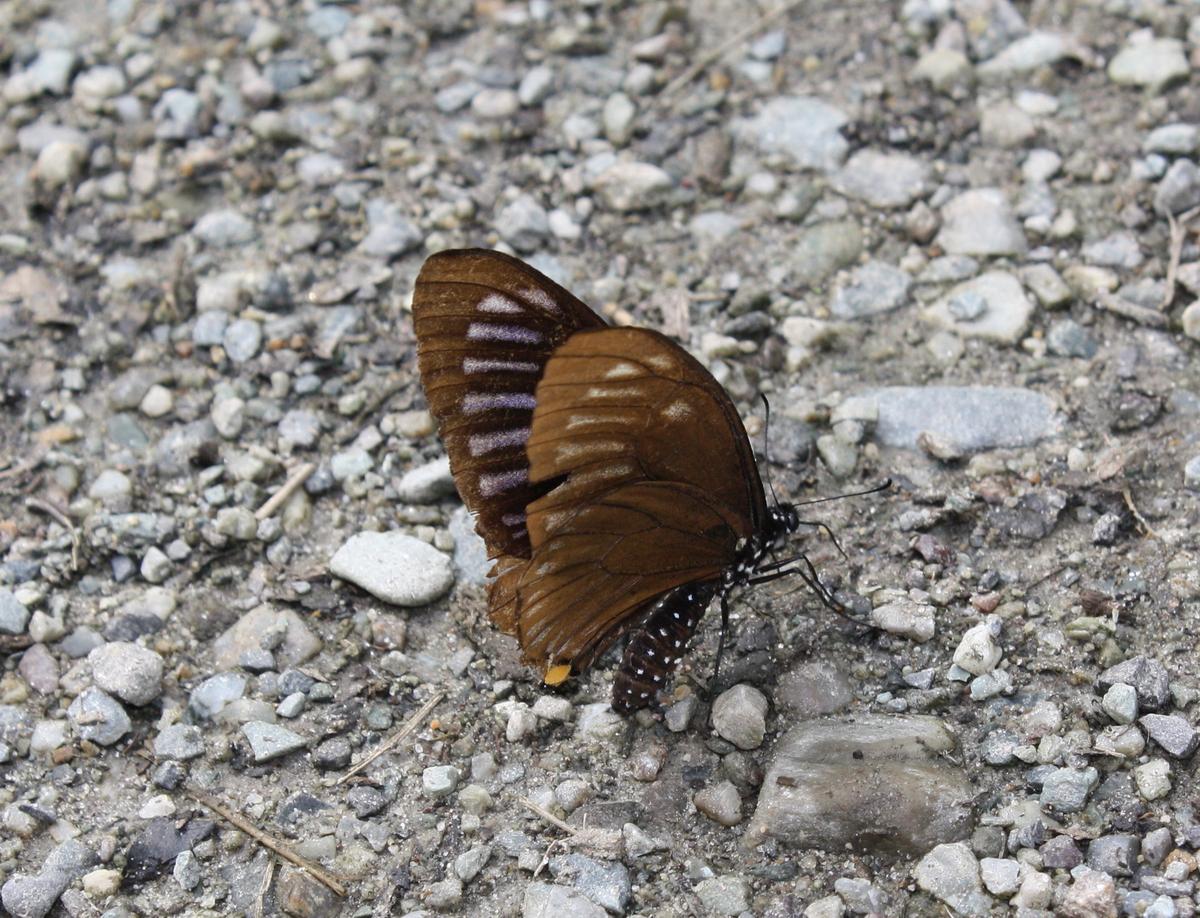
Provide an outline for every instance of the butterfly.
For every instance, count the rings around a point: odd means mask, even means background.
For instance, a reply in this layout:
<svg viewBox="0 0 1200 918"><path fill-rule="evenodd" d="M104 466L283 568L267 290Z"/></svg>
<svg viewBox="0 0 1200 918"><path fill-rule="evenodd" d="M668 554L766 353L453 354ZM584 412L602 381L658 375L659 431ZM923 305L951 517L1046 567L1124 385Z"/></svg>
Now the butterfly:
<svg viewBox="0 0 1200 918"><path fill-rule="evenodd" d="M421 382L448 454L455 482L493 561L488 599L489 617L502 631L516 636L527 662L552 686L584 671L623 635L631 635L614 682L612 708L624 714L652 705L681 660L703 613L716 597L728 622L727 596L736 587L796 572L828 603L833 600L812 569L787 568L794 558L768 561L800 523L794 504L768 505L745 427L730 397L702 364L662 333L641 327L613 327L563 287L516 258L485 249L445 250L426 259L416 281L412 307Z"/></svg>

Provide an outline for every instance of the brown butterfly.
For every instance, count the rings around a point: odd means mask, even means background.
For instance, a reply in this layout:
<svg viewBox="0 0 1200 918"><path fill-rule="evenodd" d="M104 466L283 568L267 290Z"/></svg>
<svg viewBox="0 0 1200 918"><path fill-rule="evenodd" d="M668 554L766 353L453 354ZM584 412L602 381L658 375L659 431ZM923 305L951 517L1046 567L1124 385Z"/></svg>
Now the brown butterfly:
<svg viewBox="0 0 1200 918"><path fill-rule="evenodd" d="M587 668L621 636L633 632L614 684L613 709L625 713L650 705L684 655L687 643L712 598L718 597L727 620L727 596L734 587L796 572L827 601L833 601L812 570L766 560L800 524L792 504L768 505L746 432L732 401L708 371L679 345L650 329L610 327L584 303L530 266L499 252L475 249L440 252L427 259L416 281L413 310L421 380L450 459L454 479L494 562L488 612L498 628L517 637L526 658L552 686Z"/></svg>

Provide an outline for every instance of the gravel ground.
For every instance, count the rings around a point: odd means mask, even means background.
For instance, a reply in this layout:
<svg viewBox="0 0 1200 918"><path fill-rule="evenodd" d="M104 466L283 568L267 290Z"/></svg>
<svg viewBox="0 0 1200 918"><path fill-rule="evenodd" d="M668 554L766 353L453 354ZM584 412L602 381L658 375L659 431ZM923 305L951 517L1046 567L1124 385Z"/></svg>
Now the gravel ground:
<svg viewBox="0 0 1200 918"><path fill-rule="evenodd" d="M12 916L249 915L709 916L971 915L1192 916L1197 908L1200 585L1200 4L1159 0L922 0L792 4L782 17L745 0L334 3L0 1L0 834L0 899ZM718 632L711 615L665 710L623 721L609 710L613 656L559 694L547 693L485 619L483 553L460 506L418 384L408 302L424 255L463 244L516 251L615 320L665 329L702 358L738 403L761 452L761 391L771 399L770 472L780 496L799 501L893 480L889 492L813 506L845 552L816 527L798 541L861 621L840 621L789 580L738 598L732 647L711 704L706 693ZM256 832L319 866L307 873L267 853ZM411 722L397 746L353 774L349 768Z"/></svg>

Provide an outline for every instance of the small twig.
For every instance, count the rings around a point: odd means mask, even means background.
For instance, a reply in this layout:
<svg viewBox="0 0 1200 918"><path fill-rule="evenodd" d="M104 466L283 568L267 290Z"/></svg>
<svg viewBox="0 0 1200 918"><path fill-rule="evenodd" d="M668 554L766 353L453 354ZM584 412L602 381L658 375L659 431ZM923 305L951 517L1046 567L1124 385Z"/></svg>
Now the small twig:
<svg viewBox="0 0 1200 918"><path fill-rule="evenodd" d="M1167 316L1156 310L1141 306L1126 299L1105 291L1099 291L1096 295L1096 302L1101 308L1144 325L1155 327L1163 327L1167 325Z"/></svg>
<svg viewBox="0 0 1200 918"><path fill-rule="evenodd" d="M308 478L316 468L315 463L304 463L296 469L272 496L256 511L255 516L257 520L264 520L272 516Z"/></svg>
<svg viewBox="0 0 1200 918"><path fill-rule="evenodd" d="M1167 218L1170 234L1169 258L1166 276L1166 288L1161 305L1164 310L1168 308L1174 299L1179 265L1181 260L1187 225L1200 211L1200 207L1196 207L1182 214L1177 218L1168 211Z"/></svg>
<svg viewBox="0 0 1200 918"><path fill-rule="evenodd" d="M445 697L445 691L439 690L429 699L390 737L348 769L349 770L335 781L334 785L342 784L361 771L378 758L392 750L409 735L414 732L428 715Z"/></svg>
<svg viewBox="0 0 1200 918"><path fill-rule="evenodd" d="M258 918L264 918L266 911L266 899L268 895L273 878L277 861L273 855L269 854L262 881L259 888L255 903L255 911Z"/></svg>
<svg viewBox="0 0 1200 918"><path fill-rule="evenodd" d="M668 99L685 87L710 66L753 36L767 25L800 6L805 0L789 0L773 11L766 14L750 25L737 32L727 40L709 52L703 55L693 64L672 80L660 94L660 98Z"/></svg>
<svg viewBox="0 0 1200 918"><path fill-rule="evenodd" d="M1129 487L1125 486L1122 491L1123 498L1127 506L1134 518L1142 528L1145 534L1151 538L1161 541L1157 534L1144 518L1138 509L1133 500Z"/></svg>
<svg viewBox="0 0 1200 918"><path fill-rule="evenodd" d="M308 861L284 843L263 832L239 814L230 809L214 797L190 788L184 788L184 792L191 798L214 812L264 847L293 864L324 885L337 895L344 898L347 894L346 888L339 879L319 866Z"/></svg>
<svg viewBox="0 0 1200 918"><path fill-rule="evenodd" d="M43 513L51 517L61 525L70 533L72 540L72 570L79 571L78 551L80 542L80 538L77 529L64 512L50 502L35 497L31 497L26 499L26 507Z"/></svg>
<svg viewBox="0 0 1200 918"><path fill-rule="evenodd" d="M32 457L25 461L0 471L0 480L4 480L11 477L17 477L35 469L41 463L48 451L47 449L43 448L37 451Z"/></svg>
<svg viewBox="0 0 1200 918"><path fill-rule="evenodd" d="M518 798L519 802L545 821L552 825L573 836L577 834L579 830L559 818L552 813L526 797L520 795Z"/></svg>

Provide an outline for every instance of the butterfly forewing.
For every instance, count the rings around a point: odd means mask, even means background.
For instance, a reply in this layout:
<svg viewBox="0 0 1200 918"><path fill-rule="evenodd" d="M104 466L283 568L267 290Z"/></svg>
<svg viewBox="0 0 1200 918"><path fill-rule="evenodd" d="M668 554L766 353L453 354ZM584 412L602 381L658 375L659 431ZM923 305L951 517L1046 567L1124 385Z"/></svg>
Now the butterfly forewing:
<svg viewBox="0 0 1200 918"><path fill-rule="evenodd" d="M430 256L418 276L413 297L413 314L422 383L448 453L455 482L493 558L506 555L528 558L531 551L525 519L526 506L547 489L530 484L525 445L532 424L538 383L553 350L579 329L604 327L604 322L582 302L548 278L516 259L486 250L454 250Z"/></svg>

